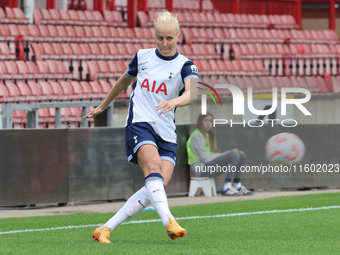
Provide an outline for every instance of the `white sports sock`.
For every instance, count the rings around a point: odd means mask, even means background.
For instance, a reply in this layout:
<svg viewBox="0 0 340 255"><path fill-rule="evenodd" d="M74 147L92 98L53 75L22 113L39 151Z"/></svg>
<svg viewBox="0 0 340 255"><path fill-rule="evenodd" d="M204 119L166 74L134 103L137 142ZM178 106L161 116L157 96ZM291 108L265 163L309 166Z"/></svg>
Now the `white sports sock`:
<svg viewBox="0 0 340 255"><path fill-rule="evenodd" d="M239 183L234 183L234 185L233 185L235 189L237 189L241 188L241 182L237 182Z"/></svg>
<svg viewBox="0 0 340 255"><path fill-rule="evenodd" d="M231 182L225 182L223 188L223 190L228 190L226 189L231 188Z"/></svg>
<svg viewBox="0 0 340 255"><path fill-rule="evenodd" d="M137 214L143 210L145 208L151 204L151 203L148 197L145 186L144 186L130 197L122 208L108 221L100 228L107 227L108 227L112 230L129 218Z"/></svg>
<svg viewBox="0 0 340 255"><path fill-rule="evenodd" d="M163 179L160 174L152 174L147 177L146 177L145 181L146 185L145 186L147 191L148 197L162 220L164 228L165 227L167 227L169 220L168 216L172 219L174 219L169 209L167 198L164 187L163 180Z"/></svg>

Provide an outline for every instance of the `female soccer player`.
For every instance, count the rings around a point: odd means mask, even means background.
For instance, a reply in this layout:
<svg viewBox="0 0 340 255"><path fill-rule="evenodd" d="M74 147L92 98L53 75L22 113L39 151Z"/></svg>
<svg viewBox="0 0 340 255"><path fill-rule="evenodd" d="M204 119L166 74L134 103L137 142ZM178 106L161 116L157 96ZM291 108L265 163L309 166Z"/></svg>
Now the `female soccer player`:
<svg viewBox="0 0 340 255"><path fill-rule="evenodd" d="M102 243L110 243L109 238L110 232L123 222L141 211L151 203L159 214L170 238L175 239L186 235L186 230L180 227L169 210L167 198L164 187L169 183L173 172L176 158L176 138L174 118L175 114L175 108L189 104L196 96L190 96L190 84L194 82L191 78L198 79L198 71L196 66L184 56L176 52L176 46L180 38L178 19L166 11L162 11L154 23L156 48L150 49L142 49L137 52L132 59L125 74L120 77L103 102L84 118L95 118L99 114L104 111L107 107L132 81L136 76L137 80L134 85L134 90L131 95L129 109L125 127L126 151L129 162L138 164L141 168L145 177L145 186L132 195L121 209L108 221L94 231L93 238Z"/></svg>
<svg viewBox="0 0 340 255"><path fill-rule="evenodd" d="M233 173L226 173L225 182L221 192L222 196L249 195L255 194L241 185L241 178L242 172L240 172L240 167L244 165L245 159L245 153L236 148L222 153L216 153L217 148L216 141L215 127L213 127L213 115L209 112L205 115L200 114L197 121L196 129L191 134L187 142L188 163L190 166L191 176L196 177L216 177L222 173L216 172L213 175L208 172L198 172L197 169L201 169L210 166L228 166L235 167L236 170L234 180L234 187L231 186L232 177L228 177Z"/></svg>

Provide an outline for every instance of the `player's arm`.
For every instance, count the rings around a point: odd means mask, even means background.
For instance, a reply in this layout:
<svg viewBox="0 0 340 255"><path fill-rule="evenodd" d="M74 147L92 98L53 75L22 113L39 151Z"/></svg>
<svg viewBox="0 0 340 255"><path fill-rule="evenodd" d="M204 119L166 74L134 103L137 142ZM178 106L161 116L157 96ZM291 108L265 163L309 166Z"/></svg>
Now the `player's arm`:
<svg viewBox="0 0 340 255"><path fill-rule="evenodd" d="M176 98L169 101L161 100L157 107L159 108L157 109L164 109L159 113L161 114L166 113L170 111L176 107L179 107L187 105L197 100L197 97L198 91L196 87L198 80L197 78L190 78L185 81L185 90L183 94L179 97Z"/></svg>
<svg viewBox="0 0 340 255"><path fill-rule="evenodd" d="M91 118L95 119L97 115L104 111L115 98L125 89L130 85L133 80L133 78L128 78L124 75L122 75L115 84L112 88L107 96L99 106L95 108L95 109L85 116L83 117L86 118Z"/></svg>

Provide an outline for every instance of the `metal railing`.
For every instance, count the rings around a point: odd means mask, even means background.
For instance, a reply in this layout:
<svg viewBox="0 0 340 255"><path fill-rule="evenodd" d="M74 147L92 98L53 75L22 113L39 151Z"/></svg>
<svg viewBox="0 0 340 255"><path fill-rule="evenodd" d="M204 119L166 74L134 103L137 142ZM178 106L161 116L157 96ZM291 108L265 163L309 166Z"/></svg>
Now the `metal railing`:
<svg viewBox="0 0 340 255"><path fill-rule="evenodd" d="M62 119L61 118L61 108L66 107L82 107L82 116L84 116L88 113L87 111L87 107L94 106L99 106L101 103L101 101L81 101L77 102L62 102L40 103L18 104L0 104L0 129L12 129L13 126L12 121L13 115L13 111L27 111L27 128L39 128L39 122L38 109L43 108L55 108L55 126L61 126ZM113 124L113 102L107 107L107 126L112 128ZM88 127L88 119L81 119L81 127Z"/></svg>

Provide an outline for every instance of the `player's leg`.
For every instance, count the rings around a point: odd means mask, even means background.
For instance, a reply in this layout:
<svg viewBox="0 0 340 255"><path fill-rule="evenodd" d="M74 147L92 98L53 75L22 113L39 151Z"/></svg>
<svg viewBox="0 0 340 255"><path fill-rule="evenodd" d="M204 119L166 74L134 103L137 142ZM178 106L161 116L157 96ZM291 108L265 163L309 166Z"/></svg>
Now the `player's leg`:
<svg viewBox="0 0 340 255"><path fill-rule="evenodd" d="M106 223L95 230L93 234L93 238L101 242L110 243L109 238L110 232L114 229L119 225L129 218L135 215L141 211L150 204L150 200L148 199L148 195L145 187L143 187L130 197L122 208L110 219ZM125 132L126 144L125 143L128 160L132 163L138 164L135 153L133 153L137 151L141 144L147 143L151 143L155 144L154 137L145 130L143 126L135 125L131 125L126 128ZM138 141L138 143L135 142Z"/></svg>
<svg viewBox="0 0 340 255"><path fill-rule="evenodd" d="M148 197L145 186L144 186L130 197L122 208L110 219L104 224L95 230L93 237L96 240L103 243L110 243L110 241L108 240L110 232L114 230L118 226L125 221L131 217L139 213L151 203Z"/></svg>
<svg viewBox="0 0 340 255"><path fill-rule="evenodd" d="M187 236L186 235L186 230L181 227L175 220L169 219L169 221L166 228L168 234L171 239L176 239L179 237ZM164 181L164 187L168 187L167 186L172 176L174 170L174 166L173 163L167 160L162 160L162 174Z"/></svg>
<svg viewBox="0 0 340 255"><path fill-rule="evenodd" d="M174 166L170 161L166 160L161 160L162 164L162 174L164 186L164 188L166 188L171 179L174 170Z"/></svg>
<svg viewBox="0 0 340 255"><path fill-rule="evenodd" d="M148 144L141 146L138 152L138 165L142 168L145 178L145 186L147 191L148 197L162 220L163 226L167 228L168 235L173 239L186 235L186 231L178 225L171 213L168 204L167 198L164 187L164 180L162 175L164 174L166 183L165 182L166 186L171 177L174 168L173 164L169 162L170 164L162 162L157 149L155 146Z"/></svg>
<svg viewBox="0 0 340 255"><path fill-rule="evenodd" d="M147 192L149 198L152 204L161 218L164 226L166 227L169 220L168 217L169 216L173 218L168 207L167 199L164 187L164 183L162 173L162 162L159 155L156 147L147 143L146 145L141 146L138 152L138 164L142 169L145 179L145 185Z"/></svg>

